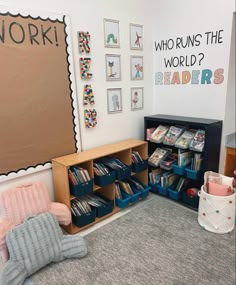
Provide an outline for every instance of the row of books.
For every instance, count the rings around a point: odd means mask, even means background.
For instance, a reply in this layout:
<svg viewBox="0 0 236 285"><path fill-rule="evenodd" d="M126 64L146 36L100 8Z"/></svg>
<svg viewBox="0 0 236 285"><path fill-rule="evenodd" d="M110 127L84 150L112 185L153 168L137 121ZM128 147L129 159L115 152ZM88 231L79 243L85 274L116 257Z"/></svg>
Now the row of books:
<svg viewBox="0 0 236 285"><path fill-rule="evenodd" d="M101 159L99 159L98 163L102 163L103 164L109 168L113 170L124 169L128 168L127 167L124 163L119 160L120 159L109 157L105 157Z"/></svg>
<svg viewBox="0 0 236 285"><path fill-rule="evenodd" d="M191 169L197 171L201 170L202 169L202 165L203 161L202 154L200 153L195 153L193 159L192 157L191 165Z"/></svg>
<svg viewBox="0 0 236 285"><path fill-rule="evenodd" d="M152 169L149 173L149 182L152 184L156 184L160 183L161 176L164 174L165 170L164 170L160 168L155 168L157 169Z"/></svg>
<svg viewBox="0 0 236 285"><path fill-rule="evenodd" d="M132 160L132 163L139 164L137 163L142 163L143 161L142 157L140 156L139 152L135 151L132 151L132 158L131 156Z"/></svg>
<svg viewBox="0 0 236 285"><path fill-rule="evenodd" d="M109 169L102 163L100 163L94 162L93 165L94 173L99 176L105 175L109 173Z"/></svg>
<svg viewBox="0 0 236 285"><path fill-rule="evenodd" d="M198 170L200 170L202 165L203 158L201 153L194 153L193 151L189 150L178 149L178 153L172 153L169 149L161 148L158 147L151 155L148 160L148 164L152 166L156 167L160 166L160 168L170 171L171 170L174 163L182 167L186 167L186 166L191 164L191 169Z"/></svg>
<svg viewBox="0 0 236 285"><path fill-rule="evenodd" d="M138 181L131 178L129 180L125 181L117 181L115 184L115 194L116 198L122 199L122 191L123 191L129 195L133 195L134 193L133 187L139 191L143 191L145 187L139 182Z"/></svg>
<svg viewBox="0 0 236 285"><path fill-rule="evenodd" d="M99 207L104 207L107 205L107 201L100 196L93 194L88 194L79 198L75 198L71 200L71 210L73 215L76 216L81 216L85 214L89 214L92 210L92 207L98 208Z"/></svg>
<svg viewBox="0 0 236 285"><path fill-rule="evenodd" d="M74 167L70 167L70 169L68 171L69 180L72 185L76 185L87 182L91 180L89 174L87 170L81 167L77 166L72 166Z"/></svg>
<svg viewBox="0 0 236 285"><path fill-rule="evenodd" d="M161 143L179 148L186 149L188 148L192 150L202 152L204 147L205 139L205 131L200 129L196 130L192 129L186 130L186 128L182 126L168 126L160 125L156 128L151 128L146 130L146 134L147 140L149 140L157 143Z"/></svg>
<svg viewBox="0 0 236 285"><path fill-rule="evenodd" d="M149 180L151 184L159 184L162 186L160 187L166 188L170 187L174 185L173 190L175 190L178 192L182 190L187 184L189 180L187 178L179 176L170 172L167 172L160 168L156 169L153 169L149 174Z"/></svg>
<svg viewBox="0 0 236 285"><path fill-rule="evenodd" d="M180 177L176 185L173 190L177 191L178 192L182 191L188 183L189 180L187 178L181 177Z"/></svg>
<svg viewBox="0 0 236 285"><path fill-rule="evenodd" d="M179 178L179 176L171 172L165 172L160 178L160 183L161 187L166 188L167 188L173 185Z"/></svg>

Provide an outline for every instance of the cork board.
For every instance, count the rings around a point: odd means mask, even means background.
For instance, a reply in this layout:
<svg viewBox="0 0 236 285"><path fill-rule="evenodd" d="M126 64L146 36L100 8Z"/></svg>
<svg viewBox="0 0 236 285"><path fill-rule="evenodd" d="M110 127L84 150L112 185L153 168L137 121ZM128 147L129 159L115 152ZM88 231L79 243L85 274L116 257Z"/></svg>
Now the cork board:
<svg viewBox="0 0 236 285"><path fill-rule="evenodd" d="M51 159L78 151L78 128L76 124L77 114L72 74L71 73L72 67L69 58L71 57L69 43L68 26L65 15L60 18L52 18L33 17L29 15L15 14L0 11L0 84L1 88L0 95L0 175L8 175L13 172L18 173L21 169L29 173L29 169L35 169L39 166L43 166L51 162Z"/></svg>

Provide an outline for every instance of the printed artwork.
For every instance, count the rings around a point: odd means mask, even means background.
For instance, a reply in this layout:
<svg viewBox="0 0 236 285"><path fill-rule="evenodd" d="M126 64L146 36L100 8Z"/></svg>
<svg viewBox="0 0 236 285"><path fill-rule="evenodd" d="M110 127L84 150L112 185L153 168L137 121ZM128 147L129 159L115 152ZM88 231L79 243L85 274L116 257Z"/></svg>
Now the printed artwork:
<svg viewBox="0 0 236 285"><path fill-rule="evenodd" d="M133 49L138 50L142 50L143 48L143 27L142 25L130 24L130 48Z"/></svg>
<svg viewBox="0 0 236 285"><path fill-rule="evenodd" d="M143 57L141 56L131 56L131 80L142 80L143 78Z"/></svg>
<svg viewBox="0 0 236 285"><path fill-rule="evenodd" d="M131 110L138 110L143 108L143 89L142 87L138 87L136 88L131 88Z"/></svg>
<svg viewBox="0 0 236 285"><path fill-rule="evenodd" d="M115 80L121 80L121 74L120 59L120 55L106 55L106 80L110 81Z"/></svg>
<svg viewBox="0 0 236 285"><path fill-rule="evenodd" d="M118 48L120 47L119 32L119 21L108 19L104 19L104 39L105 47L109 47Z"/></svg>
<svg viewBox="0 0 236 285"><path fill-rule="evenodd" d="M121 88L112 88L107 90L107 95L108 113L114 113L121 112L122 110L122 101L121 92Z"/></svg>

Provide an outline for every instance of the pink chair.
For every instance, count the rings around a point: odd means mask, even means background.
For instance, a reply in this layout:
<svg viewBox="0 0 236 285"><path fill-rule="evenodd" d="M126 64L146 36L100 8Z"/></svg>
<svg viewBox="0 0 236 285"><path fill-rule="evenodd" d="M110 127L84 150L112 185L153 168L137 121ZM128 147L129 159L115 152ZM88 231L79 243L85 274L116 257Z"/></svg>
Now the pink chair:
<svg viewBox="0 0 236 285"><path fill-rule="evenodd" d="M0 209L1 213L0 224L0 265L4 263L8 260L8 252L5 241L5 237L7 232L14 227L22 223L24 219L30 216L40 214L44 212L50 212L56 215L59 224L63 225L67 225L71 223L71 213L69 209L66 205L61 203L51 202L49 195L48 189L44 183L31 183L33 184L21 185L13 189L10 189L1 193L0 194Z"/></svg>

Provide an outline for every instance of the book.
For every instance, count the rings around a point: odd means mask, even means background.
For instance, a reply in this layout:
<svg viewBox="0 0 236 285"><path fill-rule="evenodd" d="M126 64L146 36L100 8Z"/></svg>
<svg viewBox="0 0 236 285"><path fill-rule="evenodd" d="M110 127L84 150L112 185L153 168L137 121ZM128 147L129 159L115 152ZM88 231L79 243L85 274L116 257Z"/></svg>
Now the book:
<svg viewBox="0 0 236 285"><path fill-rule="evenodd" d="M143 161L143 160L140 155L137 151L132 151L132 158L131 156L132 160L132 163L139 164L137 163L142 163Z"/></svg>
<svg viewBox="0 0 236 285"><path fill-rule="evenodd" d="M163 125L159 125L151 135L150 137L150 141L154 142L159 143L163 142L163 140L165 136L168 131L169 128L168 127Z"/></svg>
<svg viewBox="0 0 236 285"><path fill-rule="evenodd" d="M168 151L161 148L156 148L156 149L149 158L148 160L148 164L153 166L158 167L162 159L164 159L165 156L169 153Z"/></svg>
<svg viewBox="0 0 236 285"><path fill-rule="evenodd" d="M175 145L176 140L178 139L184 130L184 128L182 127L171 126L168 131L164 138L163 143L169 145Z"/></svg>
<svg viewBox="0 0 236 285"><path fill-rule="evenodd" d="M122 196L119 184L116 182L115 185L115 194L116 198L121 199L122 199Z"/></svg>
<svg viewBox="0 0 236 285"><path fill-rule="evenodd" d="M171 170L172 168L172 164L176 162L177 162L177 154L173 153L169 153L169 154L165 156L166 157L162 159L160 163L160 168L167 170Z"/></svg>
<svg viewBox="0 0 236 285"><path fill-rule="evenodd" d="M193 139L190 144L189 148L192 150L202 152L204 147L205 141L205 131L200 129L196 132L196 133Z"/></svg>
<svg viewBox="0 0 236 285"><path fill-rule="evenodd" d="M152 134L156 128L150 128L146 129L146 140L149 141Z"/></svg>
<svg viewBox="0 0 236 285"><path fill-rule="evenodd" d="M160 183L161 176L162 176L165 171L164 170L160 168L156 168L156 169L151 170L151 172L149 172L149 179L150 183L155 184Z"/></svg>
<svg viewBox="0 0 236 285"><path fill-rule="evenodd" d="M196 130L187 130L183 132L183 134L179 137L175 143L175 147L185 149L189 148L189 146L196 133Z"/></svg>
<svg viewBox="0 0 236 285"><path fill-rule="evenodd" d="M178 165L182 167L184 167L191 163L193 156L193 152L188 150L187 151L179 149L178 150Z"/></svg>
<svg viewBox="0 0 236 285"><path fill-rule="evenodd" d="M129 183L128 182L120 181L118 182L120 186L123 191L130 195L133 195L134 194L132 189Z"/></svg>

